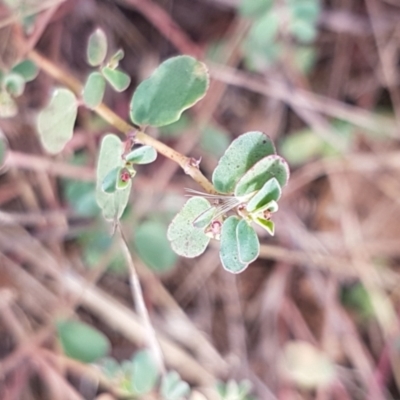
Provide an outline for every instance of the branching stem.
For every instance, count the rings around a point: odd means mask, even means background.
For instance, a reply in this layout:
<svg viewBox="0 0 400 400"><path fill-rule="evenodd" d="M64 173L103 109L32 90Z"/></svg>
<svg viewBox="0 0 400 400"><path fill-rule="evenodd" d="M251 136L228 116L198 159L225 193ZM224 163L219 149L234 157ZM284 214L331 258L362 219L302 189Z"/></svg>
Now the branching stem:
<svg viewBox="0 0 400 400"><path fill-rule="evenodd" d="M198 167L198 163L194 159L187 157L142 131L131 125L124 120L112 111L109 107L102 103L93 110L95 112L107 122L126 135L129 135L135 131L135 141L145 145L149 145L153 147L161 154L178 164L184 171L188 175L201 186L207 193L217 193L213 185L202 173ZM79 99L82 93L83 87L81 83L73 76L63 69L36 51L32 50L26 55L51 77L63 84L74 92Z"/></svg>

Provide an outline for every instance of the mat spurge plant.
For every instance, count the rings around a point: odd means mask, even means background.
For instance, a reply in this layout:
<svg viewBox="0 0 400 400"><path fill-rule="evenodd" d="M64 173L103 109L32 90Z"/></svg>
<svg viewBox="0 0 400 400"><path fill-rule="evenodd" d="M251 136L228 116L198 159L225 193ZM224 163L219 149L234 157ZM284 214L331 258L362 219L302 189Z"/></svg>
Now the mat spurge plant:
<svg viewBox="0 0 400 400"><path fill-rule="evenodd" d="M133 125L126 124L102 103L106 81L116 90L121 92L129 86L130 78L117 68L124 54L120 49L106 61L108 48L105 34L99 28L90 36L87 51L88 64L99 69L89 74L85 85L78 90L76 84L72 89L60 88L55 90L49 104L40 114L38 120L38 129L45 148L52 153L60 152L72 136L79 105L84 105L108 119L128 137L123 141L115 134L106 134L102 139L97 166L96 198L105 218L117 224L128 203L132 180L136 174L135 165L153 163L159 153L177 162L207 193L192 191L191 197L170 224L167 234L173 250L180 256L195 257L203 253L212 239L220 240L220 258L224 268L231 273L240 273L259 256L260 243L255 229L257 225L273 236L275 228L270 216L278 210L278 201L289 177L289 169L285 160L276 154L274 145L267 135L258 131L247 132L236 138L226 150L213 173L211 182L200 172L198 162L179 153L143 132L148 126L159 127L168 125L179 120L184 110L188 109L205 96L209 85L209 77L206 65L190 56L177 56L165 61L144 81L134 91L130 104L130 117Z"/></svg>
<svg viewBox="0 0 400 400"><path fill-rule="evenodd" d="M282 187L286 185L289 175L289 169L285 160L276 154L274 146L269 137L262 132L255 131L245 133L233 141L219 161L212 177L212 182L218 194L203 194L199 193L188 200L182 209L173 220L168 231L168 238L171 242L172 247L177 254L187 257L196 257L204 252L211 239L220 240L220 257L223 267L228 271L235 273L241 272L258 257L260 248L258 237L253 225L258 225L273 236L275 228L270 215L278 210L277 202L281 196Z"/></svg>

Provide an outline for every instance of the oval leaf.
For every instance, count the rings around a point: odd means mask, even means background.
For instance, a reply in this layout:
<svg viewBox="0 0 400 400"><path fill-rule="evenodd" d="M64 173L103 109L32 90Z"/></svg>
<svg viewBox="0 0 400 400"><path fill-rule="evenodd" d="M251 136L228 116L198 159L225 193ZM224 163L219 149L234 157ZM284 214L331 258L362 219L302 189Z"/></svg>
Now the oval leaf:
<svg viewBox="0 0 400 400"><path fill-rule="evenodd" d="M38 68L35 63L30 60L24 60L16 65L12 68L12 72L14 72L20 75L24 78L25 82L29 82L35 79L39 72Z"/></svg>
<svg viewBox="0 0 400 400"><path fill-rule="evenodd" d="M15 97L19 97L23 93L25 86L25 81L23 77L19 74L13 72L6 75L3 80L3 85L7 92L13 96Z"/></svg>
<svg viewBox="0 0 400 400"><path fill-rule="evenodd" d="M58 336L65 354L70 357L86 363L90 363L106 355L110 348L110 343L106 336L96 329L82 322L70 320L62 320L56 323Z"/></svg>
<svg viewBox="0 0 400 400"><path fill-rule="evenodd" d="M260 246L257 234L251 225L244 220L239 220L241 221L237 224L236 233L236 237L238 245L239 258L242 263L248 264L254 261L258 257L260 249Z"/></svg>
<svg viewBox="0 0 400 400"><path fill-rule="evenodd" d="M101 65L104 61L107 53L107 38L105 33L102 29L98 28L90 35L87 47L87 60L90 65L94 67Z"/></svg>
<svg viewBox="0 0 400 400"><path fill-rule="evenodd" d="M246 173L238 182L235 188L235 196L239 197L260 190L268 180L275 177L281 187L282 187L286 184L289 177L289 169L288 165L284 159L277 155L270 155L257 162L253 167L249 169Z"/></svg>
<svg viewBox="0 0 400 400"><path fill-rule="evenodd" d="M54 154L60 152L68 141L72 138L74 126L77 114L77 103L75 95L70 90L63 88L54 91L53 95L48 106L41 111L38 118L38 129L44 148L49 152Z"/></svg>
<svg viewBox="0 0 400 400"><path fill-rule="evenodd" d="M109 60L107 64L108 67L112 69L116 69L118 67L119 63L124 57L125 54L123 49L119 49Z"/></svg>
<svg viewBox="0 0 400 400"><path fill-rule="evenodd" d="M149 146L145 145L147 146L141 146L134 149L128 154L125 158L127 162L131 162L135 164L147 164L152 162L156 160L157 156L157 152L156 151L153 147Z"/></svg>
<svg viewBox="0 0 400 400"><path fill-rule="evenodd" d="M230 216L229 218L225 220L222 226L221 237L220 254L220 258L224 269L232 273L239 273L243 271L247 268L248 264L241 261L239 255L239 251L236 232L237 227L240 221L238 217L234 216Z"/></svg>
<svg viewBox="0 0 400 400"><path fill-rule="evenodd" d="M179 213L174 218L169 226L167 233L168 240L171 242L172 249L179 255L191 258L198 256L204 252L210 240L210 238L204 233L202 229L195 227L193 223L198 216L210 208L210 204L206 199L199 197L191 197L185 204Z"/></svg>
<svg viewBox="0 0 400 400"><path fill-rule="evenodd" d="M262 188L251 198L246 207L246 208L249 213L256 212L261 209L273 200L276 201L280 199L281 193L281 188L276 178L272 178L266 182Z"/></svg>
<svg viewBox="0 0 400 400"><path fill-rule="evenodd" d="M92 109L96 108L102 101L105 92L106 82L103 76L98 72L92 72L88 77L85 84L82 97L84 102L86 106Z"/></svg>
<svg viewBox="0 0 400 400"><path fill-rule="evenodd" d="M0 89L0 118L10 118L15 116L18 112L17 106L15 102L8 92Z"/></svg>
<svg viewBox="0 0 400 400"><path fill-rule="evenodd" d="M254 131L243 134L233 141L220 160L212 176L212 180L216 190L222 193L231 193L234 191L236 184L243 175L257 162L268 155L275 154L275 148L270 138L264 133L257 131Z"/></svg>
<svg viewBox="0 0 400 400"><path fill-rule="evenodd" d="M177 260L177 256L171 249L171 247L167 239L167 227L162 222L156 221L146 221L139 225L135 232L135 246L140 257L150 268L158 272L162 272L167 271L173 268Z"/></svg>
<svg viewBox="0 0 400 400"><path fill-rule="evenodd" d="M275 229L275 225L273 221L264 219L265 218L256 217L254 220L257 224L263 228L272 236L274 236Z"/></svg>
<svg viewBox="0 0 400 400"><path fill-rule="evenodd" d="M119 70L108 68L110 67L105 67L101 70L103 75L110 84L117 92L121 92L125 90L129 87L131 79L130 78L127 74Z"/></svg>
<svg viewBox="0 0 400 400"><path fill-rule="evenodd" d="M164 375L161 383L160 392L162 396L163 400L180 400L185 398L190 392L190 386L185 382L181 378L179 374L175 371L171 371Z"/></svg>
<svg viewBox="0 0 400 400"><path fill-rule="evenodd" d="M159 375L157 367L155 363L152 355L150 351L146 350L143 350L136 353L133 358L132 363L132 375L130 380L132 389L135 393L140 395L145 394L151 391L155 386Z"/></svg>
<svg viewBox="0 0 400 400"><path fill-rule="evenodd" d="M107 193L102 190L102 184L108 173L112 170L122 166L122 155L124 150L124 146L120 139L116 135L108 134L103 139L101 144L97 167L96 200L103 213L105 219L110 220L119 219L125 209L128 202L130 193L131 180L125 189L115 191L114 193Z"/></svg>
<svg viewBox="0 0 400 400"><path fill-rule="evenodd" d="M116 187L120 172L121 168L117 167L108 172L104 179L103 179L101 187L104 192L109 193L114 193L117 189Z"/></svg>
<svg viewBox="0 0 400 400"><path fill-rule="evenodd" d="M207 69L204 63L200 62L189 56L179 56L170 59L164 62L154 71L152 75L138 86L132 98L130 116L132 121L136 124L142 126L149 125L157 127L170 124L178 120L183 112L204 97L209 85L209 78Z"/></svg>

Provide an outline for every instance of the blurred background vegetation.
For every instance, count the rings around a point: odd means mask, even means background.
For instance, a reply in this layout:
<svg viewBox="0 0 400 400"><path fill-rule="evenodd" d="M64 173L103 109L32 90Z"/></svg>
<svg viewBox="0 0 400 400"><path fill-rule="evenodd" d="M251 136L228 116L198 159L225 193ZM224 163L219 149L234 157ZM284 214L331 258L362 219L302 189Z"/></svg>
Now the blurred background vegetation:
<svg viewBox="0 0 400 400"><path fill-rule="evenodd" d="M113 399L135 393L133 398L194 399L400 399L400 321L399 317L400 209L400 1L392 0L5 0L0 1L0 283L0 399ZM38 112L45 106L53 88L60 84L42 72L25 75L18 66L33 48L84 82L91 68L85 63L87 38L97 26L105 30L112 53L123 47L125 54L120 66L133 78L130 88L122 94L107 90L104 102L123 118L128 119L130 97L136 85L162 61L177 54L189 54L207 62L212 82L206 98L174 124L148 132L186 155L201 159L201 169L209 178L217 162L233 138L246 131L259 130L268 134L291 166L292 175L274 219L277 227L275 238L262 237L261 257L239 276L231 276L221 268L216 247L212 247L198 259L182 259L173 254L166 236L168 224L186 200L184 188L200 189L173 163L159 156L155 163L141 167L135 179L129 206L121 221L142 283L146 304L161 344L167 369L176 371L195 391L175 397L152 387L157 382L144 352L147 334L133 310L127 268L109 224L104 221L94 199L95 169L100 137L114 130L90 111L80 108L73 138L61 155L51 157L41 147L35 127Z"/></svg>

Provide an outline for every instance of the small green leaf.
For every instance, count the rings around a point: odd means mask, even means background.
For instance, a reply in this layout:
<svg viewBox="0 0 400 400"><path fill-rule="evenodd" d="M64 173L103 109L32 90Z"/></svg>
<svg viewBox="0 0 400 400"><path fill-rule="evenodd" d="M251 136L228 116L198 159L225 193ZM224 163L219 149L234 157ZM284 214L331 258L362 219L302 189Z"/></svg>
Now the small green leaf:
<svg viewBox="0 0 400 400"><path fill-rule="evenodd" d="M59 89L55 90L48 106L41 111L38 117L38 129L44 148L49 152L54 154L60 152L68 141L73 137L73 130L77 114L77 103L75 95L69 90L64 88Z"/></svg>
<svg viewBox="0 0 400 400"><path fill-rule="evenodd" d="M129 76L125 73L121 71L116 69L112 69L108 67L104 67L103 69L102 67L102 73L103 75L110 84L117 92L121 92L125 90L129 87L131 80Z"/></svg>
<svg viewBox="0 0 400 400"><path fill-rule="evenodd" d="M210 240L210 238L200 229L194 226L193 222L197 217L210 208L210 203L205 199L201 197L191 197L185 204L179 213L174 218L169 226L167 233L168 240L171 242L172 249L179 255L190 258L196 257L204 252Z"/></svg>
<svg viewBox="0 0 400 400"><path fill-rule="evenodd" d="M91 217L96 216L99 212L99 208L96 202L95 195L95 187L94 183L90 182L67 180L63 186L64 188L64 193L65 197L73 210L77 215L85 217Z"/></svg>
<svg viewBox="0 0 400 400"><path fill-rule="evenodd" d="M30 60L24 60L16 65L12 68L12 72L16 73L20 75L24 78L25 82L29 82L33 80L37 77L39 70L35 63Z"/></svg>
<svg viewBox="0 0 400 400"><path fill-rule="evenodd" d="M142 260L152 269L158 272L163 272L171 270L174 266L177 260L177 256L172 250L167 238L167 227L162 222L154 220L155 221L147 221L140 224L136 230L134 239L137 252Z"/></svg>
<svg viewBox="0 0 400 400"><path fill-rule="evenodd" d="M303 43L309 43L315 40L317 35L317 31L316 26L308 21L300 19L295 19L289 26L289 32L298 40Z"/></svg>
<svg viewBox="0 0 400 400"><path fill-rule="evenodd" d="M86 363L90 363L106 355L110 348L110 344L106 336L96 329L82 322L71 320L59 320L56 325L58 336L63 349L66 355L72 358Z"/></svg>
<svg viewBox="0 0 400 400"><path fill-rule="evenodd" d="M116 188L118 190L122 190L126 188L130 185L132 179L136 173L136 171L132 171L125 167L119 169L117 177Z"/></svg>
<svg viewBox="0 0 400 400"><path fill-rule="evenodd" d="M216 190L222 193L231 193L234 191L236 184L243 175L256 163L264 157L275 153L275 148L270 138L264 133L257 131L253 131L243 134L233 141L219 161L217 166L213 173L212 180Z"/></svg>
<svg viewBox="0 0 400 400"><path fill-rule="evenodd" d="M125 158L127 162L131 162L135 164L147 164L152 162L156 160L157 156L157 152L156 151L153 147L145 145L146 146L142 146L134 148Z"/></svg>
<svg viewBox="0 0 400 400"><path fill-rule="evenodd" d="M0 118L11 118L17 115L18 111L17 106L15 102L8 92L0 89Z"/></svg>
<svg viewBox="0 0 400 400"><path fill-rule="evenodd" d="M3 82L3 86L7 92L11 95L15 97L19 97L23 93L25 86L25 80L20 74L11 72L4 77Z"/></svg>
<svg viewBox="0 0 400 400"><path fill-rule="evenodd" d="M0 130L0 171L3 166L4 165L8 150L8 143L6 138Z"/></svg>
<svg viewBox="0 0 400 400"><path fill-rule="evenodd" d="M101 187L104 192L109 193L114 193L117 189L117 182L118 180L121 167L117 167L108 172L104 179L103 179Z"/></svg>
<svg viewBox="0 0 400 400"><path fill-rule="evenodd" d="M242 219L237 225L236 230L236 237L238 245L239 259L242 263L248 264L254 261L258 257L260 249L260 246L257 234L251 225L246 221Z"/></svg>
<svg viewBox="0 0 400 400"><path fill-rule="evenodd" d="M101 144L97 167L96 199L99 206L102 209L104 218L110 220L119 219L126 207L128 202L130 193L131 180L125 189L115 191L114 193L107 193L102 190L102 184L107 175L111 170L122 167L122 155L124 150L124 146L120 139L116 135L108 134L103 139Z"/></svg>
<svg viewBox="0 0 400 400"><path fill-rule="evenodd" d="M240 2L239 9L239 13L244 16L258 18L269 10L273 4L273 0L243 0Z"/></svg>
<svg viewBox="0 0 400 400"><path fill-rule="evenodd" d="M118 67L119 63L124 57L125 54L123 49L119 49L109 60L107 64L108 67L112 69L116 69Z"/></svg>
<svg viewBox="0 0 400 400"><path fill-rule="evenodd" d="M235 188L235 196L239 197L260 190L268 180L275 177L282 188L286 184L289 177L289 169L285 160L281 157L277 155L271 155L266 157L265 157L252 166L241 179L240 179Z"/></svg>
<svg viewBox="0 0 400 400"><path fill-rule="evenodd" d="M239 218L235 216L229 216L224 222L222 226L220 245L220 258L224 269L232 273L239 273L243 271L248 267L248 263L245 263L240 260L239 254L239 250L236 231L239 223Z"/></svg>
<svg viewBox="0 0 400 400"><path fill-rule="evenodd" d="M261 50L263 49L271 43L273 43L279 31L279 27L280 15L278 12L268 12L257 19L251 27L247 37L247 42L251 42L253 47L254 45Z"/></svg>
<svg viewBox="0 0 400 400"><path fill-rule="evenodd" d="M266 182L262 188L251 198L246 207L247 211L251 213L263 208L267 204L273 200L278 201L281 195L281 188L276 178L272 178Z"/></svg>
<svg viewBox="0 0 400 400"><path fill-rule="evenodd" d="M208 126L202 133L201 139L200 143L203 150L208 154L214 155L216 157L221 157L229 146L230 142L229 138L226 132L220 129L210 126Z"/></svg>
<svg viewBox="0 0 400 400"><path fill-rule="evenodd" d="M107 38L105 33L102 29L98 28L90 35L87 47L87 60L90 65L94 67L101 65L104 61L107 54Z"/></svg>
<svg viewBox="0 0 400 400"><path fill-rule="evenodd" d="M132 366L131 387L134 393L141 395L149 392L155 387L159 374L157 367L155 363L151 352L147 350L143 350L136 353L133 358L132 362Z"/></svg>
<svg viewBox="0 0 400 400"><path fill-rule="evenodd" d="M85 84L82 97L84 102L86 106L92 109L96 108L102 101L105 92L106 82L103 76L98 72L92 72L88 77Z"/></svg>
<svg viewBox="0 0 400 400"><path fill-rule="evenodd" d="M187 382L182 381L180 375L175 371L169 371L163 378L161 384L160 392L163 400L181 400L185 398L189 395L190 391L190 387Z"/></svg>
<svg viewBox="0 0 400 400"><path fill-rule="evenodd" d="M189 56L179 56L170 59L164 62L154 71L152 75L138 86L132 98L130 116L132 121L136 124L142 126L149 125L157 127L170 124L178 120L184 110L188 109L204 97L209 85L209 78L207 68L204 64Z"/></svg>
<svg viewBox="0 0 400 400"><path fill-rule="evenodd" d="M265 218L258 217L254 219L255 224L256 223L263 228L272 236L274 236L275 229L275 225L273 221L264 219Z"/></svg>

